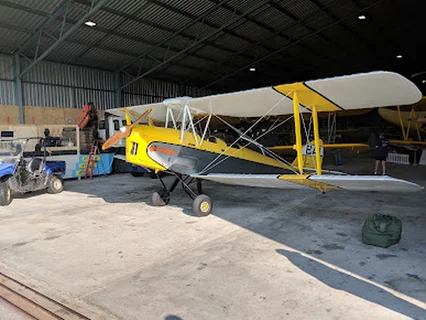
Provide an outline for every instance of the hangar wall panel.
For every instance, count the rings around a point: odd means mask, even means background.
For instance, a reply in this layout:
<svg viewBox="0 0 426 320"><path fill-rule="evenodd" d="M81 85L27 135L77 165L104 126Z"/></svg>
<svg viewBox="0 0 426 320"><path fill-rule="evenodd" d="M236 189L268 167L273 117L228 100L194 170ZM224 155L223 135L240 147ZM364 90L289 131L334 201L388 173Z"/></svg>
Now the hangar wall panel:
<svg viewBox="0 0 426 320"><path fill-rule="evenodd" d="M13 80L13 58L10 56L4 55L0 55L0 79L4 79Z"/></svg>
<svg viewBox="0 0 426 320"><path fill-rule="evenodd" d="M11 105L15 104L14 93L14 85L13 81L0 80L0 105Z"/></svg>
<svg viewBox="0 0 426 320"><path fill-rule="evenodd" d="M14 98L13 73L13 61L12 57L4 55L0 55L0 104L7 105L12 105L15 103Z"/></svg>
<svg viewBox="0 0 426 320"><path fill-rule="evenodd" d="M174 97L185 96L197 97L211 94L211 91L207 90L198 91L198 88L191 86L181 85L177 83L163 81L161 80L143 79L132 84L124 89L121 94L122 96L122 105L127 106L145 104L159 102L165 99ZM123 74L121 78L121 82L124 83L131 81L132 79L129 75Z"/></svg>
<svg viewBox="0 0 426 320"><path fill-rule="evenodd" d="M36 65L22 76L23 106L34 106L68 108L81 108L87 102L94 102L98 109L103 110L115 108L115 81L114 72L44 61ZM206 95L210 93L207 89L200 92L196 87L181 85L174 82L151 79L142 79L125 88L121 93L121 106L128 106L158 102L167 98L187 95L193 97ZM0 105L15 105L14 89L13 57L9 55L0 55ZM21 58L21 71L28 67L30 62ZM121 85L131 80L130 76L122 74L121 79Z"/></svg>
<svg viewBox="0 0 426 320"><path fill-rule="evenodd" d="M22 79L23 85L23 95L24 105L44 106L74 108L80 108L87 102L93 101L98 108L103 110L114 107L113 72L68 65L49 62L43 62L36 65L25 74ZM23 60L21 69L23 70L28 66L29 62Z"/></svg>

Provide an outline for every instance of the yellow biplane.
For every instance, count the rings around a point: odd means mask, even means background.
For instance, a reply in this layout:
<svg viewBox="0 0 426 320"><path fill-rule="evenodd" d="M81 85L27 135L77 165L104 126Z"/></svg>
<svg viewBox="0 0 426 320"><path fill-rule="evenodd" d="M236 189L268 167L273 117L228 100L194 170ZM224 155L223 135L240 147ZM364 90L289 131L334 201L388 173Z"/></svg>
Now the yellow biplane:
<svg viewBox="0 0 426 320"><path fill-rule="evenodd" d="M404 147L408 149L426 149L426 142L421 140L426 132L424 125L426 122L426 97L424 96L420 101L410 106L400 106L398 105L396 110L388 109L379 109L379 114L383 119L392 124L400 127L403 139L394 139L389 141L392 145ZM409 133L414 134L416 140L412 140Z"/></svg>
<svg viewBox="0 0 426 320"><path fill-rule="evenodd" d="M175 188L180 184L193 201L193 212L200 216L208 215L212 209L212 201L210 197L202 193L201 180L207 180L227 184L254 187L286 189L307 189L314 188L322 191L342 189L364 191L418 191L424 188L417 184L387 176L367 175L350 175L339 172L323 171L319 135L318 112L330 112L361 109L366 106L377 107L412 104L421 99L421 92L412 82L398 74L389 72L373 72L368 73L281 85L232 93L195 98L186 97L167 99L161 103L108 110L108 112L119 116L125 113L128 124L106 141L102 148L107 149L118 143L122 139L126 138L126 161L158 172L165 171L176 177L169 187L159 175L163 190L152 194L152 203L157 206L167 205ZM298 154L294 164L288 162L258 142L261 137L271 132L290 119L294 119L296 142L294 148ZM314 145L310 153L313 168L305 168L304 163L307 156L303 150L301 117L303 113L311 113L313 120ZM231 143L227 143L209 132L209 122L214 116L237 133L238 137ZM247 133L265 116L293 115L283 120L272 123L269 129L253 140ZM257 117L260 119L244 132L225 120L225 116L234 117ZM140 116L132 123L135 114ZM195 181L197 188L190 187Z"/></svg>

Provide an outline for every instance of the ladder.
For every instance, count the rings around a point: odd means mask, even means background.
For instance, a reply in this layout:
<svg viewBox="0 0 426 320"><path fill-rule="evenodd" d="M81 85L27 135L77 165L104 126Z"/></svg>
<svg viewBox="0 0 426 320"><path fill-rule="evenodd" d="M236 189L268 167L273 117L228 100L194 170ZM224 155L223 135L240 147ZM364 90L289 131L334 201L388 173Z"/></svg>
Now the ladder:
<svg viewBox="0 0 426 320"><path fill-rule="evenodd" d="M96 158L99 150L98 147L98 142L95 140L93 144L91 145L88 158L84 177L85 179L90 178L90 180L92 180L93 174L96 166L97 160Z"/></svg>

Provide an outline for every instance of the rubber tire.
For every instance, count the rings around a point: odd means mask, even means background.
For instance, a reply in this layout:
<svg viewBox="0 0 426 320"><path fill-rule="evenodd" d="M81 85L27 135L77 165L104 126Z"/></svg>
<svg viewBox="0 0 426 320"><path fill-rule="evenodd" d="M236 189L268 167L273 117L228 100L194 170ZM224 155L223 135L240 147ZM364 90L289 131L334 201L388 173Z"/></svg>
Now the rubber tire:
<svg viewBox="0 0 426 320"><path fill-rule="evenodd" d="M48 193L52 194L56 194L61 193L64 189L64 184L62 179L54 175L53 174L50 178L49 185L47 191ZM60 186L59 184L60 182Z"/></svg>
<svg viewBox="0 0 426 320"><path fill-rule="evenodd" d="M13 200L10 188L9 187L7 182L0 182L0 206L8 206L12 201Z"/></svg>
<svg viewBox="0 0 426 320"><path fill-rule="evenodd" d="M193 211L197 216L202 217L209 215L211 212L213 207L211 198L205 194L201 194L194 199L193 204Z"/></svg>
<svg viewBox="0 0 426 320"><path fill-rule="evenodd" d="M152 195L152 202L154 206L165 206L169 203L170 199L170 197L169 196L167 200L166 198L166 201L163 199L164 191L159 191L161 192L154 192Z"/></svg>

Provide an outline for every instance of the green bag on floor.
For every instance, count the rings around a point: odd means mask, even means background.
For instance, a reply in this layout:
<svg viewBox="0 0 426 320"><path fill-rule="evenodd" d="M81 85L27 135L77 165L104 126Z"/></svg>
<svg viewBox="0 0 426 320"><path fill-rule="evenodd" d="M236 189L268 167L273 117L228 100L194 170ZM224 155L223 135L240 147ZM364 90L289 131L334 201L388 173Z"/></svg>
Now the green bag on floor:
<svg viewBox="0 0 426 320"><path fill-rule="evenodd" d="M388 247L399 242L401 238L402 226L401 220L396 217L388 215L376 214L368 218L367 218L363 226L362 233L362 239L363 243L370 245L387 248Z"/></svg>

